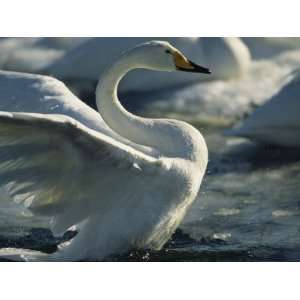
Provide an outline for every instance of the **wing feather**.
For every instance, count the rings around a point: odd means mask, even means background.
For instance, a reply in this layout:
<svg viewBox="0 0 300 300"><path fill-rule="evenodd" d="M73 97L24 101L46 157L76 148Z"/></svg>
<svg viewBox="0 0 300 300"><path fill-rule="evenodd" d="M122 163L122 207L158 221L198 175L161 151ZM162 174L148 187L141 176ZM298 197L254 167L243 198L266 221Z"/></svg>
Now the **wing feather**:
<svg viewBox="0 0 300 300"><path fill-rule="evenodd" d="M88 128L71 118L63 115L54 115L23 113L14 113L0 112L0 187L5 189L11 199L26 206L33 214L53 217L53 229L58 233L81 221L94 211L113 205L111 199L124 196L124 192L117 189L118 185L122 184L127 191L134 188L133 184L139 184L145 186L150 183L144 178L150 178L154 172L163 168L162 160L136 150L129 146L120 143L109 137Z"/></svg>

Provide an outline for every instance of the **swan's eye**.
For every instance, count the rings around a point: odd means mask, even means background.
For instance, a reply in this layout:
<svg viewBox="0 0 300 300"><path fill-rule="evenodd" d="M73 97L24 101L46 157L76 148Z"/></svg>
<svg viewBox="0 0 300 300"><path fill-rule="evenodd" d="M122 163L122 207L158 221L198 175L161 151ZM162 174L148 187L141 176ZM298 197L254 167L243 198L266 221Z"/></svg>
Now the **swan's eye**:
<svg viewBox="0 0 300 300"><path fill-rule="evenodd" d="M171 54L171 51L169 50L165 50L165 53Z"/></svg>

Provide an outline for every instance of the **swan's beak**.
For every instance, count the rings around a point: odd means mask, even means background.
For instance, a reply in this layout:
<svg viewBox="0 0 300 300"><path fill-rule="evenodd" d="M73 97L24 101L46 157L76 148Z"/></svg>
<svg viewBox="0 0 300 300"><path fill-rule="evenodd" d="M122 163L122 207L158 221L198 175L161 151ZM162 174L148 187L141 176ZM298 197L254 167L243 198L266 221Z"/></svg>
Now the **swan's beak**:
<svg viewBox="0 0 300 300"><path fill-rule="evenodd" d="M207 68L196 64L189 60L183 55L179 52L174 52L174 55L173 53L176 69L181 71L198 73L211 74L211 71Z"/></svg>

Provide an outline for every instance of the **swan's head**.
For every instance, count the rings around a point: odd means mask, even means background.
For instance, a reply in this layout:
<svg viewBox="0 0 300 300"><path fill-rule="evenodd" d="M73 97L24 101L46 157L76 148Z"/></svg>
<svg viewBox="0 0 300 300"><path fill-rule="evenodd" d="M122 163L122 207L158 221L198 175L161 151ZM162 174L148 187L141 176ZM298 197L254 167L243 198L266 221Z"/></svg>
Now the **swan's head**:
<svg viewBox="0 0 300 300"><path fill-rule="evenodd" d="M209 69L205 67L196 64L191 61L184 56L179 50L173 47L170 43L163 41L153 41L144 43L132 49L128 54L133 56L137 67L160 71L181 71L199 73L209 74L211 73Z"/></svg>

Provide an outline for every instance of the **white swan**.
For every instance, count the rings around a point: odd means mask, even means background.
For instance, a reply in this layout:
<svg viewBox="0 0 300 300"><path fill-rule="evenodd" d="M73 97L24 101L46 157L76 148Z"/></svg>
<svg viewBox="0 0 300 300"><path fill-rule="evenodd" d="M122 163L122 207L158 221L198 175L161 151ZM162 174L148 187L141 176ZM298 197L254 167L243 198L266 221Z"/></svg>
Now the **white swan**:
<svg viewBox="0 0 300 300"><path fill-rule="evenodd" d="M6 38L1 40L0 41L0 68L6 70L37 73L51 63L57 60L63 56L65 52L77 46L81 43L87 40L87 38Z"/></svg>
<svg viewBox="0 0 300 300"><path fill-rule="evenodd" d="M20 260L79 260L87 257L101 259L109 254L133 247L160 249L169 238L184 216L197 194L207 165L207 147L202 135L194 128L188 124L180 121L163 119L147 119L136 116L126 111L118 101L117 92L118 83L127 72L135 68L142 68L164 71L173 71L178 70L192 72L209 73L208 69L199 66L186 59L181 52L166 42L152 41L138 46L122 55L104 75L98 84L96 94L97 105L103 118L109 127L105 125L99 114L80 101L60 82L50 77L7 72L0 72L0 108L6 112L0 112L0 184L13 200L23 204L36 216L46 216L52 218L51 229L55 235L61 234L71 226L77 225L79 232L76 237L54 254L48 255L37 252L13 249L1 249L0 255ZM6 111L17 110L23 113Z"/></svg>
<svg viewBox="0 0 300 300"><path fill-rule="evenodd" d="M294 147L300 147L300 70L290 76L294 79L288 81L288 83L274 96L262 106L255 110L241 125L241 126L228 131L226 135L236 136L249 138L265 144L271 144L279 146Z"/></svg>
<svg viewBox="0 0 300 300"><path fill-rule="evenodd" d="M42 37L44 38L39 38L34 44L35 47L41 47L47 49L54 49L63 50L65 51L70 50L78 46L82 43L90 39L91 38L85 37Z"/></svg>
<svg viewBox="0 0 300 300"><path fill-rule="evenodd" d="M85 42L48 66L40 72L65 80L84 79L96 81L108 63L112 63L120 52L132 47L136 44L145 42L148 38L94 38ZM207 65L211 65L214 70L212 75L209 79L224 79L238 77L244 73L248 68L250 64L250 54L247 48L240 39L236 38L165 38L171 43L192 59L201 61ZM138 91L158 89L190 83L196 82L202 80L208 80L207 76L202 76L191 74L187 76L179 73L175 73L165 76L156 72L152 72L140 70L135 70L128 75L121 83L120 88L123 91Z"/></svg>
<svg viewBox="0 0 300 300"><path fill-rule="evenodd" d="M258 59L264 58L269 59L273 56L277 55L283 52L292 50L296 50L300 48L300 38L294 37L244 37L242 39L249 49L253 58Z"/></svg>

